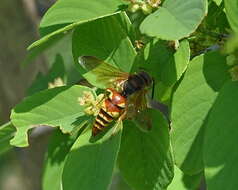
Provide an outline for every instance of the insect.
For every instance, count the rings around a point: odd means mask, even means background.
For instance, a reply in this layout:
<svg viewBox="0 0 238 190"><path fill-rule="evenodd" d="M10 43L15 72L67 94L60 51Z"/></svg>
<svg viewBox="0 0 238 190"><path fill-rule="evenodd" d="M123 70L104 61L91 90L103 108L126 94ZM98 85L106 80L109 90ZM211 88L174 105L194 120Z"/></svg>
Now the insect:
<svg viewBox="0 0 238 190"><path fill-rule="evenodd" d="M89 56L82 56L79 61L81 65L85 68L90 70L90 72L85 74L86 78L90 75L94 75L95 79L89 82L106 87L106 91L104 94L104 96L98 104L100 104L100 108L98 113L95 119L92 129L92 135L95 136L105 129L109 125L114 121L120 121L126 118L132 118L140 112L147 108L147 104L146 95L149 88L153 87L153 79L147 72L143 71L133 74L126 73L107 63L100 60L95 57ZM147 122L147 127L150 128L150 121ZM143 119L144 123L147 119Z"/></svg>

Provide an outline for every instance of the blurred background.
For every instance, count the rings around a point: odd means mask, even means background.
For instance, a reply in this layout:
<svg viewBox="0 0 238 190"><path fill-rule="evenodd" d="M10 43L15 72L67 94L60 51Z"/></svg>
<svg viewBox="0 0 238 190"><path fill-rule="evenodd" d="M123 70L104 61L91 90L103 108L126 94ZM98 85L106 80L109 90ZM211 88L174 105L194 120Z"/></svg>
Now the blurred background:
<svg viewBox="0 0 238 190"><path fill-rule="evenodd" d="M39 72L45 73L49 70L47 60L43 55L39 57L26 67L22 67L21 63L23 62L26 56L26 48L33 42L39 38L38 29L38 25L41 18L49 7L54 3L54 0L0 0L0 84L0 125L9 121L11 108L15 106L21 100L26 96L27 90ZM29 140L30 142L30 147L18 149L18 148L11 150L4 154L0 154L0 190L41 190L41 178L43 167L44 154L46 150L47 141L50 133L39 133ZM118 174L118 171L115 171L115 175L111 187L114 190L129 190L128 186L122 180Z"/></svg>
<svg viewBox="0 0 238 190"><path fill-rule="evenodd" d="M55 1L51 0L0 0L0 37L1 35L0 44L0 124L9 121L10 112L11 108L21 100L26 95L26 90L30 85L38 72L47 72L48 69L43 56L39 58L27 67L26 68L20 67L26 55L26 48L34 41L39 38L38 37L37 27L41 17L48 8ZM11 150L7 153L0 156L0 190L36 190L40 189L40 177L45 148L44 143L47 138L47 134L43 136L40 136L32 142L32 146L28 148Z"/></svg>

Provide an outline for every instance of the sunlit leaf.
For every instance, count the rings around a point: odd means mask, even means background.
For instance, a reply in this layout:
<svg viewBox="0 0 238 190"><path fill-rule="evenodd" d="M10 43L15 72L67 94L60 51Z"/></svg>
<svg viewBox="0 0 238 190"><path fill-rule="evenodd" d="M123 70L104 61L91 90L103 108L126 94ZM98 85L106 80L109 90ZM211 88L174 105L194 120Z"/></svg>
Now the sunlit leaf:
<svg viewBox="0 0 238 190"><path fill-rule="evenodd" d="M151 117L153 121L151 130L148 132L143 132L138 128L131 122L126 122L124 126L119 157L119 167L120 171L127 182L133 189L141 190L156 189L165 189L172 180L173 176L173 164L172 157L170 152L170 148L168 126L167 122L159 112L151 109Z"/></svg>
<svg viewBox="0 0 238 190"><path fill-rule="evenodd" d="M76 22L71 24L65 25L67 26L64 25L60 28L46 35L40 39L33 43L28 47L28 54L26 59L24 62L24 64L26 64L33 60L34 58L38 56L43 52L51 47L55 44L60 40L69 35L73 29L80 25L84 23L87 23L88 21L78 21ZM128 34L132 39L133 37L133 31L130 26L130 22L128 18L125 13L121 13L120 16L118 16L118 21L125 31L124 32ZM120 12L116 13L118 14L114 13L105 16L107 17L111 16L115 14L115 15L119 15ZM96 18L90 21L91 22L96 20ZM97 19L104 18L102 17L98 17ZM92 32L91 30L89 34L88 32L87 35L88 35Z"/></svg>
<svg viewBox="0 0 238 190"><path fill-rule="evenodd" d="M170 86L180 79L180 78L185 71L188 65L190 57L190 53L189 44L187 40L184 40L180 42L179 47L172 57L168 60L170 61L165 64L166 63L159 63L159 67L162 68L157 71L159 71L158 74L161 79L161 81Z"/></svg>
<svg viewBox="0 0 238 190"><path fill-rule="evenodd" d="M237 15L238 11L238 0L224 0L226 13L227 17L232 29L236 32L238 33L238 13Z"/></svg>
<svg viewBox="0 0 238 190"><path fill-rule="evenodd" d="M89 92L94 93L91 89L83 86L76 85L74 86L70 86L60 87L42 91L36 94L26 98L12 110L11 116L11 120L13 124L17 129L15 137L11 140L11 144L15 146L20 146L20 147L28 145L27 135L27 131L32 128L36 127L40 125L48 125L54 127L59 126L61 130L65 133L71 132L78 123L79 120L84 118L84 111L85 107L79 105L78 98L82 96L85 91Z"/></svg>
<svg viewBox="0 0 238 190"><path fill-rule="evenodd" d="M222 3L222 0L213 0L218 6Z"/></svg>
<svg viewBox="0 0 238 190"><path fill-rule="evenodd" d="M203 174L202 172L192 176L184 174L180 169L175 166L175 172L173 180L171 184L169 185L167 190L197 190L201 182L201 179Z"/></svg>
<svg viewBox="0 0 238 190"><path fill-rule="evenodd" d="M118 14L107 18L103 18L99 20L84 24L77 28L74 32L72 41L73 53L74 58L77 65L82 75L85 71L79 64L78 60L80 56L94 56L111 64L121 69L121 70L129 72L133 64L136 53L128 36L127 28L121 26L121 15Z"/></svg>
<svg viewBox="0 0 238 190"><path fill-rule="evenodd" d="M113 136L107 136L111 134L110 130L109 132L103 137L96 141L92 138L91 134L91 130L87 130L86 132L79 136L71 149L67 159L65 165L63 173L63 190L78 190L79 188L85 190L91 190L96 188L98 190L105 190L109 185L111 180L112 174L117 157L119 149L121 137L121 132L120 132ZM122 123L118 124L122 126Z"/></svg>
<svg viewBox="0 0 238 190"><path fill-rule="evenodd" d="M140 27L141 32L149 36L158 38L166 40L178 40L185 37L189 36L193 32L194 32L203 19L207 12L207 0L191 0L187 1L181 0L173 1L175 0L166 0L163 4L157 11L145 18Z"/></svg>
<svg viewBox="0 0 238 190"><path fill-rule="evenodd" d="M203 169L202 152L203 126L209 111L213 104L217 95L217 92L229 78L229 75L227 71L226 61L226 57L221 55L217 52L210 52L210 53L196 57L190 63L183 79L174 94L172 102L172 142L176 165L184 172L191 175L198 173Z"/></svg>
<svg viewBox="0 0 238 190"><path fill-rule="evenodd" d="M238 119L237 115L238 111L238 103L237 99L238 95L238 82L227 82L222 89L221 89L208 118L208 121L206 125L205 136L203 150L204 157L205 171L206 182L208 189L225 190L223 189L230 190L236 189L238 185L237 177L238 173L237 166L238 168L237 160L238 154L236 145L238 142Z"/></svg>
<svg viewBox="0 0 238 190"><path fill-rule="evenodd" d="M190 56L189 42L186 40L181 41L177 50L176 51L172 48L164 41L159 40L155 40L151 42L146 46L142 55L137 56L138 60L138 67L144 69L151 74L151 76L155 78L156 82L162 81L166 86L172 86L175 82L179 80L182 75L185 71L189 62Z"/></svg>
<svg viewBox="0 0 238 190"><path fill-rule="evenodd" d="M47 12L44 16L41 22L40 26L41 28L50 26L52 25L67 24L75 22L88 22L93 20L111 15L120 10L120 6L125 5L125 1L119 0L107 0L93 1L83 0L77 1L79 0L60 0L62 1L57 1Z"/></svg>

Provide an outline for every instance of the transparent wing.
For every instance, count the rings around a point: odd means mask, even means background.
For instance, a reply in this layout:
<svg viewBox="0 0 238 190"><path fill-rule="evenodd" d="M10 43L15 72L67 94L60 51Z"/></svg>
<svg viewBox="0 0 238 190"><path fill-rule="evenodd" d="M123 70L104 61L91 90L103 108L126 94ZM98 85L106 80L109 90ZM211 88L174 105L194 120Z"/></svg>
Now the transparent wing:
<svg viewBox="0 0 238 190"><path fill-rule="evenodd" d="M130 97L128 101L127 119L131 119L142 131L146 131L150 130L152 126L152 122L150 117L148 113L146 112L148 111L146 94L147 94L147 90L145 89L140 91L139 91Z"/></svg>
<svg viewBox="0 0 238 190"><path fill-rule="evenodd" d="M128 102L129 106L131 103L133 106L133 110L134 108L135 112L139 112L147 108L147 100L146 95L148 91L147 89L142 89L144 90L141 90L137 92L129 98Z"/></svg>
<svg viewBox="0 0 238 190"><path fill-rule="evenodd" d="M137 126L143 131L147 131L151 129L152 125L152 122L150 112L149 113L150 108L156 109L160 111L164 116L170 125L169 113L168 108L169 107L164 104L147 97L147 94L148 90L144 89L144 90L137 92L134 96L129 99L128 106L129 106L128 111L128 119L132 119Z"/></svg>
<svg viewBox="0 0 238 190"><path fill-rule="evenodd" d="M94 86L95 86L99 88L111 88L109 87L115 88L126 80L128 79L129 75L128 73L124 72L117 68L95 57L91 56L83 56L79 58L79 62L82 67L88 71L88 72L83 75L88 81L90 83Z"/></svg>
<svg viewBox="0 0 238 190"><path fill-rule="evenodd" d="M140 111L133 120L133 121L136 125L140 129L143 131L147 132L148 131L152 128L152 122L151 115L149 111L149 109L145 109L145 110Z"/></svg>

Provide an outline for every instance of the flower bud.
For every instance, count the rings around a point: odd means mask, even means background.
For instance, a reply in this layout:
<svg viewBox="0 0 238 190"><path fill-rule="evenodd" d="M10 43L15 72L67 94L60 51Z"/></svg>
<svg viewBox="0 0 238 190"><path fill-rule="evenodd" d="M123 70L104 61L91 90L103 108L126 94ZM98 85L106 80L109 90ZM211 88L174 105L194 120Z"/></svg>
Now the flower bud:
<svg viewBox="0 0 238 190"><path fill-rule="evenodd" d="M140 9L140 5L136 3L137 4L130 4L128 8L128 9L130 12L134 13Z"/></svg>
<svg viewBox="0 0 238 190"><path fill-rule="evenodd" d="M148 3L151 7L156 8L161 4L161 0L147 0Z"/></svg>
<svg viewBox="0 0 238 190"><path fill-rule="evenodd" d="M150 14L152 12L152 8L149 4L145 3L144 2L141 6L141 8L144 14Z"/></svg>

